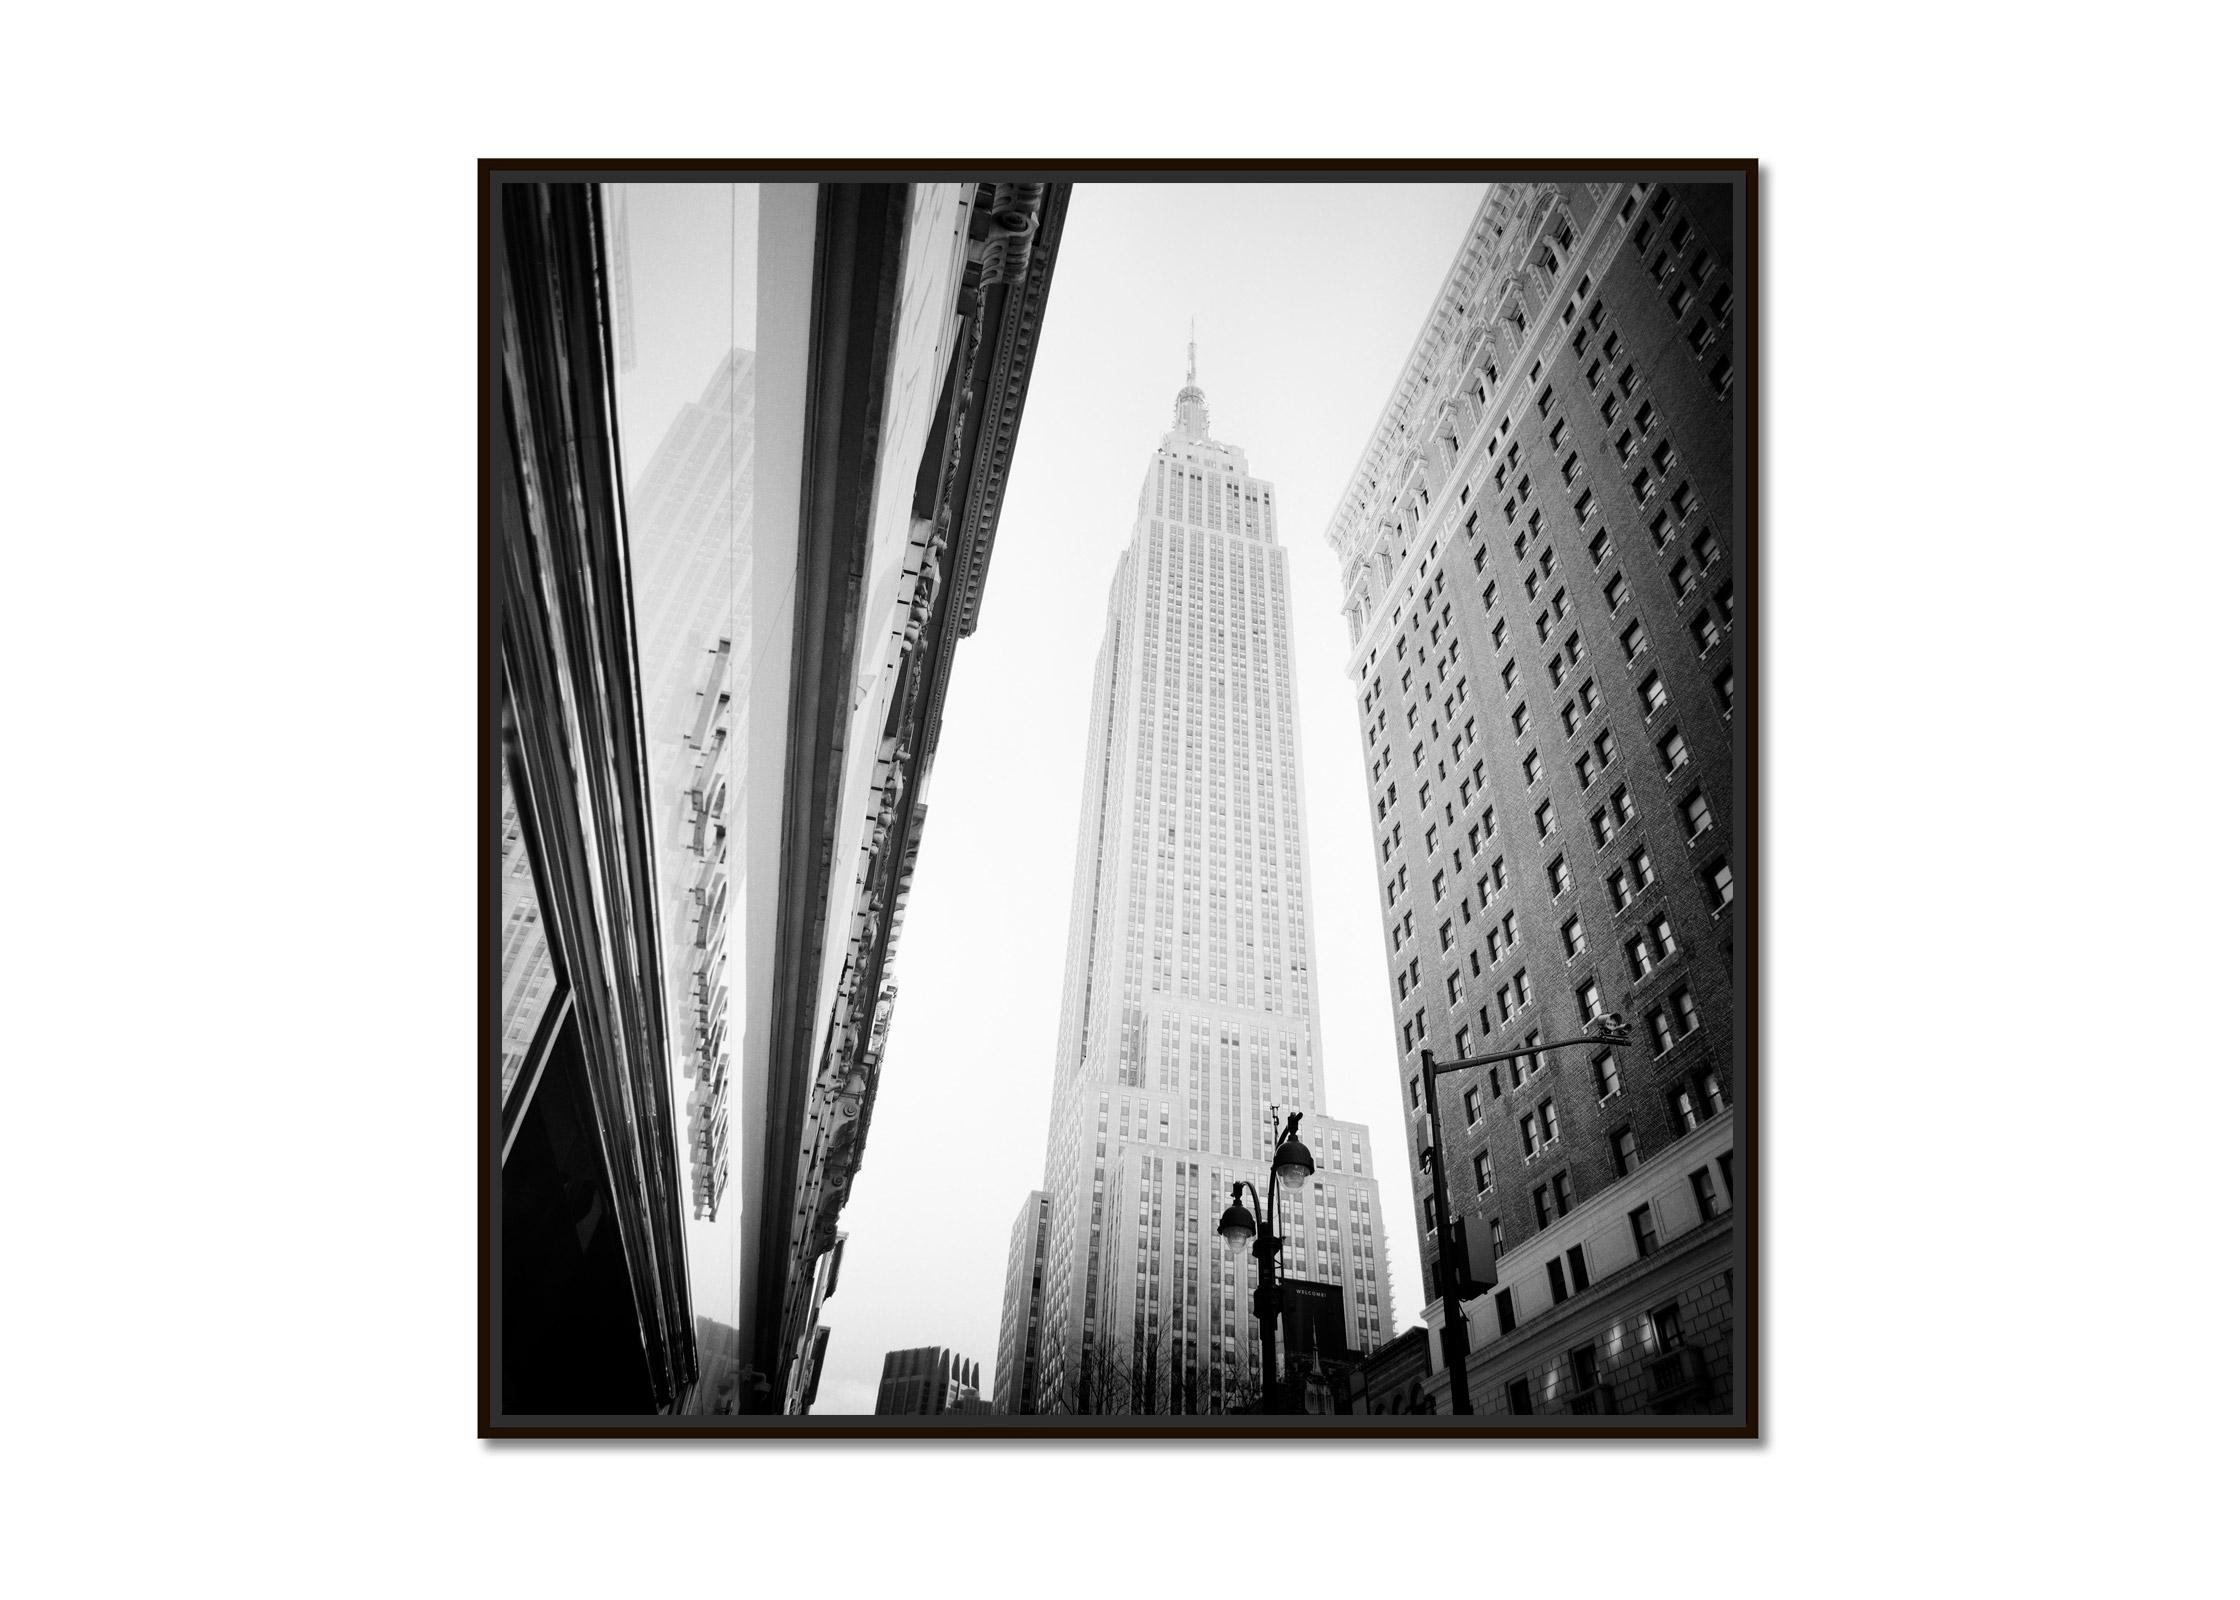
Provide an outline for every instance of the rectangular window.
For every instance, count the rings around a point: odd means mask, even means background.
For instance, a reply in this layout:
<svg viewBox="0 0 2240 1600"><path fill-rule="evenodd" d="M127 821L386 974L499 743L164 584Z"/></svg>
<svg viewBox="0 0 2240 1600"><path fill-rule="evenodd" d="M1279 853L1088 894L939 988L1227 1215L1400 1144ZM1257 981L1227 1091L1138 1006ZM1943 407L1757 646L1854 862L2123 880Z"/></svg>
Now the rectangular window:
<svg viewBox="0 0 2240 1600"><path fill-rule="evenodd" d="M1659 673L1653 671L1639 684L1638 693L1645 715L1653 715L1668 703L1668 695Z"/></svg>
<svg viewBox="0 0 2240 1600"><path fill-rule="evenodd" d="M1635 1136L1629 1127L1618 1130L1610 1139L1614 1163L1620 1175L1628 1174L1639 1166L1641 1160Z"/></svg>
<svg viewBox="0 0 2240 1600"><path fill-rule="evenodd" d="M1552 802L1544 801L1536 808L1534 815L1539 838L1546 839L1552 828Z"/></svg>
<svg viewBox="0 0 2240 1600"><path fill-rule="evenodd" d="M1482 1097L1478 1086L1473 1085L1466 1087L1463 1097L1463 1105L1467 1124L1472 1127L1476 1126L1481 1119L1482 1111ZM1467 1055L1467 1051L1462 1051L1462 1055Z"/></svg>
<svg viewBox="0 0 2240 1600"><path fill-rule="evenodd" d="M1560 897L1570 889L1570 876L1564 858L1559 854L1548 865L1546 870L1552 896Z"/></svg>
<svg viewBox="0 0 2240 1600"><path fill-rule="evenodd" d="M1721 1213L1718 1198L1708 1167L1701 1167L1690 1173L1689 1179L1699 1213L1700 1220L1706 1223L1713 1221Z"/></svg>
<svg viewBox="0 0 2240 1600"><path fill-rule="evenodd" d="M1533 1197L1539 1227L1545 1229L1553 1219L1553 1213L1549 1202L1547 1186L1535 1186Z"/></svg>
<svg viewBox="0 0 2240 1600"><path fill-rule="evenodd" d="M1529 1158L1538 1152L1539 1146L1537 1123L1534 1117L1527 1115L1519 1120L1520 1137L1525 1156ZM1544 1226L1546 1220L1544 1216L1542 1220Z"/></svg>
<svg viewBox="0 0 2240 1600"><path fill-rule="evenodd" d="M1598 1099L1606 1100L1620 1091L1621 1085L1618 1068L1613 1054L1606 1051L1594 1056L1591 1062L1596 1084Z"/></svg>
<svg viewBox="0 0 2240 1600"><path fill-rule="evenodd" d="M1574 957L1585 951L1586 943L1584 933L1578 918L1574 916L1565 920L1561 927L1561 933L1567 957Z"/></svg>
<svg viewBox="0 0 2240 1600"><path fill-rule="evenodd" d="M1574 1196L1568 1172L1556 1174L1552 1184L1557 1216L1567 1215L1574 1202Z"/></svg>
<svg viewBox="0 0 2240 1600"><path fill-rule="evenodd" d="M1633 1210L1629 1215L1638 1257L1645 1258L1655 1253L1658 1245L1650 1206L1644 1205Z"/></svg>
<svg viewBox="0 0 2240 1600"><path fill-rule="evenodd" d="M1564 1276L1562 1259L1550 1259L1545 1265L1553 1300L1559 1305L1569 1299L1569 1291Z"/></svg>
<svg viewBox="0 0 2240 1600"><path fill-rule="evenodd" d="M1516 1323L1512 1293L1507 1289L1502 1289L1495 1295L1495 1306L1499 1334L1504 1336L1514 1331ZM1520 1385L1512 1385L1512 1411L1517 1410L1515 1394Z"/></svg>
<svg viewBox="0 0 2240 1600"><path fill-rule="evenodd" d="M1703 876L1707 892L1711 900L1714 915L1733 903L1735 893L1733 875L1727 863L1721 857L1705 867Z"/></svg>
<svg viewBox="0 0 2240 1600"><path fill-rule="evenodd" d="M1566 1260L1569 1266L1574 1291L1583 1293L1590 1285L1583 1245L1575 1245L1566 1250Z"/></svg>
<svg viewBox="0 0 2240 1600"><path fill-rule="evenodd" d="M1687 764L1690 758L1683 736L1678 728L1674 728L1658 741L1657 747L1667 775L1671 775Z"/></svg>
<svg viewBox="0 0 2240 1600"><path fill-rule="evenodd" d="M1678 1302L1656 1310L1652 1318L1652 1327L1657 1350L1660 1355L1672 1355L1682 1348L1682 1324Z"/></svg>
<svg viewBox="0 0 2240 1600"><path fill-rule="evenodd" d="M1602 1004L1597 983L1592 978L1577 989L1576 996L1582 1024L1591 1024L1602 1012Z"/></svg>
<svg viewBox="0 0 2240 1600"><path fill-rule="evenodd" d="M1680 816L1689 838L1693 840L1709 830L1712 824L1711 810L1700 789L1691 792L1680 804Z"/></svg>
<svg viewBox="0 0 2240 1600"><path fill-rule="evenodd" d="M1621 827L1631 822L1636 814L1636 809L1625 786L1621 784L1612 791L1611 804L1617 824Z"/></svg>
<svg viewBox="0 0 2240 1600"><path fill-rule="evenodd" d="M1630 623L1621 631L1620 642L1628 661L1637 658L1646 647L1645 633L1638 620Z"/></svg>
<svg viewBox="0 0 2240 1600"><path fill-rule="evenodd" d="M1529 1383L1524 1378L1511 1381L1507 1388L1508 1405L1512 1415L1528 1415L1533 1413Z"/></svg>
<svg viewBox="0 0 2240 1600"><path fill-rule="evenodd" d="M1478 1192L1484 1193L1492 1187L1492 1170L1489 1155L1481 1150L1474 1158L1473 1165Z"/></svg>

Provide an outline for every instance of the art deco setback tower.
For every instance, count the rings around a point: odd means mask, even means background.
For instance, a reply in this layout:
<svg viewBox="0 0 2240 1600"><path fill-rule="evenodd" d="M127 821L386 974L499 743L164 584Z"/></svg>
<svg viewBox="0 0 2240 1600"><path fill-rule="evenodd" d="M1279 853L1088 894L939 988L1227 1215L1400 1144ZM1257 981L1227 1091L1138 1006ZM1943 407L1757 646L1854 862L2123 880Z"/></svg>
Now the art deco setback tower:
<svg viewBox="0 0 2240 1600"><path fill-rule="evenodd" d="M1737 346L1733 195L1723 185L1501 184L1489 190L1327 533L1342 565L1392 975L1401 1094L1420 1130L1420 1050L1446 1061L1580 1033L1606 1011L1635 1024L1633 1049L1564 1049L1442 1083L1447 1185L1460 1224L1499 1282L1466 1305L1471 1399L1478 1414L1728 1410L1732 1384L1737 875L1745 866L1735 767L1738 486L1734 429ZM1425 1283L1433 1282L1428 1161L1414 1183Z"/></svg>
<svg viewBox="0 0 2240 1600"><path fill-rule="evenodd" d="M1260 1381L1249 1260L1241 1273L1213 1230L1237 1178L1267 1186L1270 1105L1300 1110L1319 1171L1283 1203L1286 1274L1340 1286L1353 1347L1371 1349L1392 1330L1382 1228L1366 1128L1324 1115L1311 902L1300 788L1287 559L1277 541L1272 486L1251 476L1242 451L1211 439L1192 352L1191 375L1143 482L1131 541L1113 580L1093 699L1044 1189L1050 1197L1038 1411L1188 1412L1221 1409Z"/></svg>

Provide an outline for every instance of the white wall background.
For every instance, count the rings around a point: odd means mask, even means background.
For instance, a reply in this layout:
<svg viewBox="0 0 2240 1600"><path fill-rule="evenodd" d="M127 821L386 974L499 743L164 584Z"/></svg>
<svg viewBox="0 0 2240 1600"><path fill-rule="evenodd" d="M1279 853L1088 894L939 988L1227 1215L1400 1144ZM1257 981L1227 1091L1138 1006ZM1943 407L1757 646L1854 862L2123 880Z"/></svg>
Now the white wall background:
<svg viewBox="0 0 2240 1600"><path fill-rule="evenodd" d="M2148 2L2114 15L1897 3L1866 10L1727 6L1349 11L1142 5L1120 20L1020 7L857 14L569 4L280 14L236 5L99 17L48 8L18 22L9 287L10 562L0 652L10 694L9 1050L11 1575L26 1593L573 1593L652 1582L727 1592L926 1587L1000 1593L1139 1589L1110 1530L1070 1522L1058 1474L1136 1483L1202 1586L1267 1582L1279 1549L1331 1593L1391 1593L1440 1579L1509 1592L1606 1573L1668 1594L2201 1592L2222 1583L2232 1401L2215 1332L2232 1321L2223 1130L2232 1126L2229 704L2231 260L2222 14ZM1757 154L1767 162L1768 1349L1766 1443L1756 1447L1219 1449L486 1447L473 1440L474 155L997 151L1067 154ZM1310 1460L1329 1481L1263 1542L1230 1507L1272 1462ZM1262 452L1258 439L1208 347L1217 417ZM1301 548L1308 486L1271 459ZM1649 1481L1685 1485L1682 1516L1656 1510ZM1420 1509L1450 1473L1460 1520ZM1636 1529L1639 1542L1581 1545L1585 1526ZM1019 1058L1039 1067L1048 1037L1024 1018Z"/></svg>

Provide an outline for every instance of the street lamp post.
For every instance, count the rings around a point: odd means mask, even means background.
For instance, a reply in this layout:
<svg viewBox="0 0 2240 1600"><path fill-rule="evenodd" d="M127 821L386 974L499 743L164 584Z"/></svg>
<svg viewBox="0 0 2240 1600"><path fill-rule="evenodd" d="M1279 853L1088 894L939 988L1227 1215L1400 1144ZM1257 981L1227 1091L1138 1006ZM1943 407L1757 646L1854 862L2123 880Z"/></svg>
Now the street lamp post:
<svg viewBox="0 0 2240 1600"><path fill-rule="evenodd" d="M1443 1313L1441 1340L1450 1376L1453 1415L1473 1415L1464 1370L1466 1348L1460 1291L1461 1265L1452 1258L1452 1225L1441 1137L1437 1083L1440 1075L1489 1067L1571 1045L1602 1044L1622 1048L1630 1042L1631 1027L1618 1017L1606 1015L1595 1018L1596 1032L1583 1037L1550 1041L1526 1048L1472 1057L1446 1064L1437 1063L1428 1047L1421 1052L1423 1102L1429 1126L1429 1154L1432 1171L1436 1237L1435 1269Z"/></svg>
<svg viewBox="0 0 2240 1600"><path fill-rule="evenodd" d="M1273 1412L1279 1299L1275 1264L1284 1241L1277 1231L1281 1188L1298 1189L1315 1170L1312 1154L1296 1136L1302 1113L1292 1112L1277 1139L1270 1170L1267 1211L1263 1216L1260 1192L1246 1179L1232 1184L1232 1202L1219 1221L1218 1232L1240 1259L1248 1242L1258 1263L1258 1281L1251 1304L1259 1323L1263 1362L1260 1410ZM1242 1201L1246 1190L1252 1193L1253 1207L1248 1212ZM1281 1114L1279 1107L1269 1107L1272 1125Z"/></svg>

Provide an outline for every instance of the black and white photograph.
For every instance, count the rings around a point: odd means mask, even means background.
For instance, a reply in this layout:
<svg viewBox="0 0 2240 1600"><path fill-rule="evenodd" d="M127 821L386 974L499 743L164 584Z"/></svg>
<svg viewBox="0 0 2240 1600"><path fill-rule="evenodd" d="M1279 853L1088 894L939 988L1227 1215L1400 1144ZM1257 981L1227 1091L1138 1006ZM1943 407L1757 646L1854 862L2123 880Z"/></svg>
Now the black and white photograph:
<svg viewBox="0 0 2240 1600"><path fill-rule="evenodd" d="M1754 1435L1754 163L1567 168L754 171L484 163L482 1213L482 1433Z"/></svg>
<svg viewBox="0 0 2240 1600"><path fill-rule="evenodd" d="M2238 536L2224 499L2240 335L2217 286L2240 241L2219 194L2239 25L2215 7L1484 5L779 6L478 0L363 11L212 3L12 13L7 698L9 1593L72 1596L1060 1595L1641 1591L1659 1600L2216 1595L2231 1590L2225 1130L2240 1106L2221 1007L2240 932L2222 889Z"/></svg>

